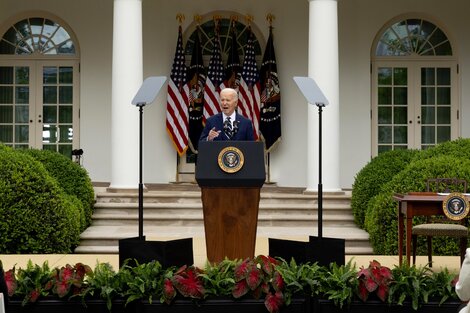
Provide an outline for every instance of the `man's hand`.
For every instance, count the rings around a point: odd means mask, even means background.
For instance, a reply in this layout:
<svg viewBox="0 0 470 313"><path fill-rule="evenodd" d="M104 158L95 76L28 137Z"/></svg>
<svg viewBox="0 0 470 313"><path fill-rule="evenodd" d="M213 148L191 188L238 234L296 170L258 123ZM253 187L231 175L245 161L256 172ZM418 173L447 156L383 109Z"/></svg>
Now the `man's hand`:
<svg viewBox="0 0 470 313"><path fill-rule="evenodd" d="M218 137L221 131L219 129L218 132L214 126L209 132L207 139L209 141L213 141L214 139L214 138Z"/></svg>

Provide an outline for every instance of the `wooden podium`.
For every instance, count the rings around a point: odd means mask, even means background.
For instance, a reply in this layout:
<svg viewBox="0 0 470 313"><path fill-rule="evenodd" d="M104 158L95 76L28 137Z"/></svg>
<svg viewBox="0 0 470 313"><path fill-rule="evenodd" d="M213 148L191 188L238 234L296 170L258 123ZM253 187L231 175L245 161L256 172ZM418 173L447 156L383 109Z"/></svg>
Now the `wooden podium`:
<svg viewBox="0 0 470 313"><path fill-rule="evenodd" d="M220 141L216 142L200 142L198 158L196 169L196 179L202 191L202 198L207 256L209 262L220 262L226 258L233 259L242 259L254 256L260 194L260 190L265 180L264 147L262 142L242 141Z"/></svg>

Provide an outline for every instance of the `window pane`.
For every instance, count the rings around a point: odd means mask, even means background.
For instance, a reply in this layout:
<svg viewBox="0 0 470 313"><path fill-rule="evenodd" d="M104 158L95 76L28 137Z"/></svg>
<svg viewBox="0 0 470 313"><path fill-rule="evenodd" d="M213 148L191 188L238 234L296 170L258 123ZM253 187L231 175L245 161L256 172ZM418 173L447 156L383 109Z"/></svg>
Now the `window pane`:
<svg viewBox="0 0 470 313"><path fill-rule="evenodd" d="M392 108L390 107L379 107L378 110L378 124L391 124L392 122Z"/></svg>
<svg viewBox="0 0 470 313"><path fill-rule="evenodd" d="M407 87L394 87L394 104L407 104Z"/></svg>
<svg viewBox="0 0 470 313"><path fill-rule="evenodd" d="M394 85L407 85L407 68L394 68Z"/></svg>
<svg viewBox="0 0 470 313"><path fill-rule="evenodd" d="M55 86L44 86L43 89L43 103L46 104L57 104L57 87Z"/></svg>
<svg viewBox="0 0 470 313"><path fill-rule="evenodd" d="M451 77L450 68L437 68L437 84L440 85L451 85Z"/></svg>
<svg viewBox="0 0 470 313"><path fill-rule="evenodd" d="M379 154L384 152L392 150L392 147L389 145L379 145L378 148L378 152Z"/></svg>
<svg viewBox="0 0 470 313"><path fill-rule="evenodd" d="M0 142L6 143L10 143L13 142L13 126L11 125L0 125Z"/></svg>
<svg viewBox="0 0 470 313"><path fill-rule="evenodd" d="M450 105L451 103L451 88L449 87L437 87L437 104L445 104Z"/></svg>
<svg viewBox="0 0 470 313"><path fill-rule="evenodd" d="M434 68L421 68L421 85L435 85L435 73Z"/></svg>
<svg viewBox="0 0 470 313"><path fill-rule="evenodd" d="M387 143L392 143L392 127L390 126L379 126L378 129L378 141L380 144Z"/></svg>
<svg viewBox="0 0 470 313"><path fill-rule="evenodd" d="M449 41L448 43L448 41L443 44L436 47L435 46L436 55L452 55L452 48Z"/></svg>
<svg viewBox="0 0 470 313"><path fill-rule="evenodd" d="M73 82L73 68L71 67L60 67L59 70L59 83L64 84L72 84Z"/></svg>
<svg viewBox="0 0 470 313"><path fill-rule="evenodd" d="M54 125L43 124L43 143L56 143L57 141L57 127Z"/></svg>
<svg viewBox="0 0 470 313"><path fill-rule="evenodd" d="M16 74L15 80L16 84L29 84L29 67L17 67L15 68Z"/></svg>
<svg viewBox="0 0 470 313"><path fill-rule="evenodd" d="M378 104L380 105L384 105L384 104L388 105L392 104L392 88L390 87L379 87L378 90Z"/></svg>
<svg viewBox="0 0 470 313"><path fill-rule="evenodd" d="M13 121L13 106L0 106L0 123L12 123Z"/></svg>
<svg viewBox="0 0 470 313"><path fill-rule="evenodd" d="M43 70L43 83L46 84L57 84L57 68L55 67L44 67Z"/></svg>
<svg viewBox="0 0 470 313"><path fill-rule="evenodd" d="M421 143L426 144L434 144L435 142L435 130L434 126L422 126L421 129Z"/></svg>
<svg viewBox="0 0 470 313"><path fill-rule="evenodd" d="M73 87L71 86L60 86L59 89L59 103L62 104L72 104L73 102Z"/></svg>
<svg viewBox="0 0 470 313"><path fill-rule="evenodd" d="M27 125L16 125L15 128L15 143L28 143L29 141L29 126Z"/></svg>
<svg viewBox="0 0 470 313"><path fill-rule="evenodd" d="M12 84L13 82L13 67L0 67L0 84Z"/></svg>
<svg viewBox="0 0 470 313"><path fill-rule="evenodd" d="M421 109L422 124L434 124L436 123L435 118L435 108L432 106L422 106Z"/></svg>
<svg viewBox="0 0 470 313"><path fill-rule="evenodd" d="M390 68L379 68L378 73L378 84L381 85L391 85L392 81L392 69Z"/></svg>
<svg viewBox="0 0 470 313"><path fill-rule="evenodd" d="M401 144L407 143L407 126L395 126L394 129L394 143Z"/></svg>
<svg viewBox="0 0 470 313"><path fill-rule="evenodd" d="M15 122L18 123L28 123L29 117L29 107L27 106L15 106Z"/></svg>
<svg viewBox="0 0 470 313"><path fill-rule="evenodd" d="M63 125L59 127L60 137L58 138L60 138L59 142L64 143L71 143L73 139L73 135L72 126L70 125Z"/></svg>
<svg viewBox="0 0 470 313"><path fill-rule="evenodd" d="M435 104L435 88L433 87L421 87L421 104Z"/></svg>
<svg viewBox="0 0 470 313"><path fill-rule="evenodd" d="M437 124L450 124L451 120L451 111L450 107L437 107Z"/></svg>
<svg viewBox="0 0 470 313"><path fill-rule="evenodd" d="M72 123L73 119L73 110L72 106L60 106L59 109L59 123Z"/></svg>
<svg viewBox="0 0 470 313"><path fill-rule="evenodd" d="M25 86L21 86L23 87L17 87L15 88L16 94L16 104L28 104L29 102L29 87Z"/></svg>
<svg viewBox="0 0 470 313"><path fill-rule="evenodd" d="M0 104L13 104L13 87L11 86L0 86Z"/></svg>
<svg viewBox="0 0 470 313"><path fill-rule="evenodd" d="M394 123L397 124L407 124L407 107L401 107L395 106L394 109Z"/></svg>
<svg viewBox="0 0 470 313"><path fill-rule="evenodd" d="M57 151L57 146L54 144L44 144L43 146L43 150Z"/></svg>
<svg viewBox="0 0 470 313"><path fill-rule="evenodd" d="M450 141L451 139L451 127L449 126L438 126L437 129L437 143L441 143L443 142Z"/></svg>
<svg viewBox="0 0 470 313"><path fill-rule="evenodd" d="M44 106L43 109L43 117L44 123L57 123L57 107L53 106Z"/></svg>
<svg viewBox="0 0 470 313"><path fill-rule="evenodd" d="M72 145L59 145L59 150L58 152L67 157L70 158L72 157Z"/></svg>

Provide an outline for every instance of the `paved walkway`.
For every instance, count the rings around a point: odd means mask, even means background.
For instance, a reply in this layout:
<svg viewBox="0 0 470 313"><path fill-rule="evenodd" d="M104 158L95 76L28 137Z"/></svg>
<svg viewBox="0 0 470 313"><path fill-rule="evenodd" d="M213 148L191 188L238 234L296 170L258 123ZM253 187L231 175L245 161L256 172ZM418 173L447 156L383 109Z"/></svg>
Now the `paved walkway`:
<svg viewBox="0 0 470 313"><path fill-rule="evenodd" d="M68 254L66 255L52 254L46 255L0 255L0 259L3 265L6 270L11 269L13 266L25 268L29 259L35 264L42 265L44 261L48 261L50 267L60 267L69 264L73 264L81 262L94 268L97 262L108 262L117 270L119 266L119 258L118 254ZM392 267L398 264L398 256L366 255L346 255L345 259L347 263L351 258L358 268L362 266L368 267L370 261L375 260L379 261L384 266ZM446 256L433 256L434 265L433 269L438 270L447 267L448 269L457 273L460 267L460 262L459 257L455 256L450 257ZM205 240L198 238L194 238L193 243L194 259L195 265L202 268L206 261L206 255ZM255 255L268 255L268 245L267 238L257 238ZM427 256L418 256L417 261L417 265L424 266L427 262ZM147 240L157 240L152 238L147 238Z"/></svg>

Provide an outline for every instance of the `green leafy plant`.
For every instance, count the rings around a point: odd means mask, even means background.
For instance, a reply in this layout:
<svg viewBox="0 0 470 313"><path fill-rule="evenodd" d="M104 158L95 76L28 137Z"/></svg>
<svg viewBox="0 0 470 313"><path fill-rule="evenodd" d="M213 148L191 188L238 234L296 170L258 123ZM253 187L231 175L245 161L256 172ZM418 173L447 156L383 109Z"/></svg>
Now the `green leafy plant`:
<svg viewBox="0 0 470 313"><path fill-rule="evenodd" d="M455 275L445 270L435 273L426 267L421 268L406 266L395 267L391 270L376 261L371 261L369 267L357 270L352 261L340 266L332 262L329 267L320 266L316 263L296 264L294 259L289 263L266 256L257 256L256 258L241 260L225 260L217 264L207 264L203 270L193 266L172 267L163 269L158 261L131 266L126 263L116 272L109 263L98 263L92 271L90 267L79 263L58 268L50 269L46 261L42 266L34 265L29 261L25 269L15 267L4 273L9 296L19 297L24 305L36 301L41 297L53 295L63 299L81 297L85 306L88 298L105 300L107 308L111 310L114 300L124 300L126 304L140 300L151 302L158 300L162 303L171 304L179 294L182 298L188 298L202 304L206 298L220 296L232 296L234 300L244 298L264 299L265 308L271 313L278 313L285 306L289 305L293 296L312 296L330 300L339 307L349 306L353 300L360 299L367 302L369 295L375 294L384 302L401 305L406 301L410 301L415 310L431 299L439 299L441 304L450 299L457 299L455 292Z"/></svg>
<svg viewBox="0 0 470 313"><path fill-rule="evenodd" d="M330 270L326 272L326 275L322 281L321 285L322 287L322 293L327 299L332 300L334 304L342 308L345 304L349 305L354 297L358 288L357 270L350 260L345 266L339 266L335 263L331 263Z"/></svg>

